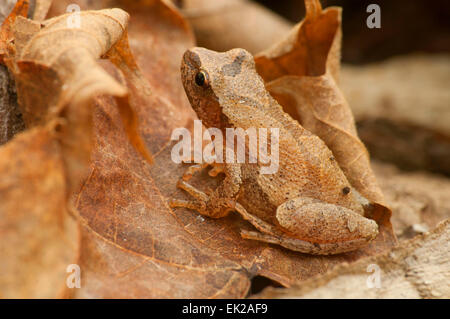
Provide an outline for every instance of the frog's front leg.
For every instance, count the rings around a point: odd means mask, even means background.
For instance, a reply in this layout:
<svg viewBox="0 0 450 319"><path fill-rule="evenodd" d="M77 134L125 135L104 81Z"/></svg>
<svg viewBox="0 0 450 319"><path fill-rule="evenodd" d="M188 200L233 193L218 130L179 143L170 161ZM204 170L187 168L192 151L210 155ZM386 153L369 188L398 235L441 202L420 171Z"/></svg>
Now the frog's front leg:
<svg viewBox="0 0 450 319"><path fill-rule="evenodd" d="M236 203L236 198L239 192L242 183L241 176L241 171L240 164L236 163L231 164L220 164L214 166L213 171L210 175L214 176L221 172L225 172L225 177L221 185L209 195L208 195L189 184L185 181L190 179L194 173L204 168L201 166L196 166L187 172L178 183L178 187L186 191L196 199L191 201L175 200L171 200L170 205L172 207L183 207L196 210L203 215L214 218L218 218L226 216L229 212L233 210Z"/></svg>
<svg viewBox="0 0 450 319"><path fill-rule="evenodd" d="M289 249L305 253L325 255L342 253L358 249L366 245L378 235L378 225L372 220L368 219L349 209L339 206L322 202L318 200L310 198L295 198L284 203L277 208L276 216L279 223L287 232L281 235L264 232L253 232L243 231L241 235L245 238L257 240L280 245Z"/></svg>

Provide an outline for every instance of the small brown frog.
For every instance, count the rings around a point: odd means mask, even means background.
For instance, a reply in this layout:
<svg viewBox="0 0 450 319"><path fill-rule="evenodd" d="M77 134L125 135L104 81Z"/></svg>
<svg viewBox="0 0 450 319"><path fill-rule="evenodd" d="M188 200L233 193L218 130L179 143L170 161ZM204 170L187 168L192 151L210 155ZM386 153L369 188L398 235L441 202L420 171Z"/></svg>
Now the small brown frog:
<svg viewBox="0 0 450 319"><path fill-rule="evenodd" d="M218 128L225 133L226 128L279 128L279 157L278 170L272 174L262 174L262 163L215 163L209 175L214 176L222 171L226 176L219 187L209 194L197 189L187 182L197 172L207 167L207 163L191 166L177 185L193 196L193 200L187 201L174 199L169 203L173 207L183 207L193 209L206 216L220 218L235 210L259 231L241 230L241 237L276 244L289 249L305 253L325 255L342 253L358 249L366 245L378 235L378 226L375 221L363 217L363 198L352 188L336 162L332 153L320 138L305 129L287 114L265 88L263 81L256 71L253 56L243 49L236 49L223 53L216 52L202 48L193 48L184 54L181 68L183 85L192 106L205 126Z"/></svg>

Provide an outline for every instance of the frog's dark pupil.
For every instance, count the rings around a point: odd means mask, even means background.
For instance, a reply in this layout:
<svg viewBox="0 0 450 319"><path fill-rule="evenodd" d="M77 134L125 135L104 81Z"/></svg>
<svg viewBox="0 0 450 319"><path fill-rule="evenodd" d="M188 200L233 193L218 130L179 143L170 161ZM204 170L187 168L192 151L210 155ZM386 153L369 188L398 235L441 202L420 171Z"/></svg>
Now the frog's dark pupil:
<svg viewBox="0 0 450 319"><path fill-rule="evenodd" d="M206 81L206 77L204 73L204 72L201 71L197 73L195 77L195 81L198 86L202 86L204 85Z"/></svg>

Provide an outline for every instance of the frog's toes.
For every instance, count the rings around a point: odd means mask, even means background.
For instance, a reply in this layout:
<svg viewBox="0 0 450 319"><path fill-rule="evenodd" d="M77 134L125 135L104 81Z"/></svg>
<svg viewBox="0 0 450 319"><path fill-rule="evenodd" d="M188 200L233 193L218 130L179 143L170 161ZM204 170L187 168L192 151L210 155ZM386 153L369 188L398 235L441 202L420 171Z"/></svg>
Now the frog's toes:
<svg viewBox="0 0 450 319"><path fill-rule="evenodd" d="M379 232L377 223L373 220L365 218L364 222L360 223L359 229L360 235L368 241L370 241L376 238Z"/></svg>
<svg viewBox="0 0 450 319"><path fill-rule="evenodd" d="M185 181L183 180L179 180L177 184L177 187L184 190L188 193L195 198L200 201L205 202L209 201L209 196L203 192L199 190Z"/></svg>
<svg viewBox="0 0 450 319"><path fill-rule="evenodd" d="M213 177L217 177L219 174L224 172L224 165L217 164L212 166L214 167L208 172L209 176Z"/></svg>
<svg viewBox="0 0 450 319"><path fill-rule="evenodd" d="M172 199L170 200L169 201L169 206L172 208L186 208L201 212L205 211L206 207L206 204L202 202L194 201L189 201L177 199Z"/></svg>

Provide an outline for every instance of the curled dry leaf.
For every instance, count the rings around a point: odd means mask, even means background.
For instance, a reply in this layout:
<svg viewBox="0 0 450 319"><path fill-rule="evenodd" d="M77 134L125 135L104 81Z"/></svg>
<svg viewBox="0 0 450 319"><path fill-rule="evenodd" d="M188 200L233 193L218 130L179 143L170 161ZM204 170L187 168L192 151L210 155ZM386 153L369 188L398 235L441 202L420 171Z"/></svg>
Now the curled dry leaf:
<svg viewBox="0 0 450 319"><path fill-rule="evenodd" d="M120 8L94 12L84 12L80 14L81 28L68 28L68 14L41 22L44 27L40 30L40 24L23 18L15 22L16 56L9 61L9 66L16 78L19 103L26 125L33 126L45 123L54 118L63 119L59 128L60 138L67 170L68 180L71 185L70 190L77 188L85 173L85 168L89 163L92 141L92 103L95 96L102 95L109 95L117 97L119 110L131 142L147 160L151 159L137 131L137 117L127 100L128 90L107 74L101 66L97 63L97 59L105 55L117 46L126 51L126 31L129 15ZM125 66L132 61L130 55L121 60Z"/></svg>
<svg viewBox="0 0 450 319"><path fill-rule="evenodd" d="M18 136L0 149L2 178L0 189L2 201L0 207L0 232L2 247L7 262L2 263L2 275L0 282L3 297L30 297L45 298L67 296L66 278L68 265L79 262L79 243L78 222L68 214L71 206L68 200L73 191L78 188L89 163L92 141L92 105L96 96L109 94L117 97L117 105L123 122L118 124L127 134L126 142L130 143L148 162L150 158L137 133L137 118L129 103L127 88L115 80L98 65L96 60L102 56L108 56L135 77L130 82L137 83L140 74L128 50L125 32L129 14L119 9L82 13L83 29L67 29L65 16L42 22L43 29L39 23L20 17L14 20L14 51L9 51L5 60L16 79L20 104L26 123L31 129ZM19 1L16 7L24 4Z"/></svg>
<svg viewBox="0 0 450 319"><path fill-rule="evenodd" d="M257 70L266 82L266 86L270 93L274 96L287 112L303 126L321 138L331 150L344 173L354 188L372 203L371 211L366 214L383 226L382 233L380 240L388 247L396 242L389 219L391 214L390 210L385 206L383 195L378 185L370 165L370 157L364 145L358 137L353 116L350 108L337 84L339 78L341 34L341 9L332 7L322 11L319 0L305 0L307 15L303 21L296 25L288 36L277 44L257 55L255 59Z"/></svg>
<svg viewBox="0 0 450 319"><path fill-rule="evenodd" d="M450 251L450 247L448 243L450 239L450 220L441 222L435 230L405 242L390 251L378 256L363 259L351 265L344 264L337 267L328 273L306 281L300 286L287 289L268 289L259 295L260 298L400 298L450 298L450 263L448 258ZM376 276L380 276L378 282Z"/></svg>
<svg viewBox="0 0 450 319"><path fill-rule="evenodd" d="M61 149L55 138L55 133L51 126L38 127L17 135L14 139L0 148L0 221L0 248L2 260L0 264L0 298L55 298L65 295L67 270L68 265L76 263L78 258L79 240L78 223L67 213L67 186Z"/></svg>

